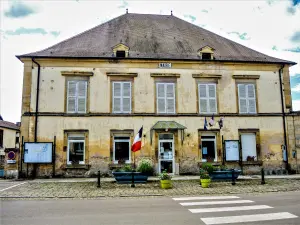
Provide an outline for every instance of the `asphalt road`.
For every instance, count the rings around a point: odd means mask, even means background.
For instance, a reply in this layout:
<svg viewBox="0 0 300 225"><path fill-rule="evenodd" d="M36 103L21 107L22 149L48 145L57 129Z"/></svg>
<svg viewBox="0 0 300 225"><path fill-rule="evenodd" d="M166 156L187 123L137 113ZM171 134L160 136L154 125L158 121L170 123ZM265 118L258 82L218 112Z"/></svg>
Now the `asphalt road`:
<svg viewBox="0 0 300 225"><path fill-rule="evenodd" d="M281 225L300 224L300 192L293 192L289 193L275 193L259 195L243 195L217 196L197 196L199 199L191 199L190 197L178 196L179 200L168 197L142 198L132 198L104 199L90 200L84 199L72 200L68 199L52 200L1 200L1 225L35 225L39 224L48 225L63 225L67 224L74 225L84 224L93 225L141 225L193 225L216 224L224 224L230 222L236 222L231 224L257 225L262 224L279 224Z"/></svg>

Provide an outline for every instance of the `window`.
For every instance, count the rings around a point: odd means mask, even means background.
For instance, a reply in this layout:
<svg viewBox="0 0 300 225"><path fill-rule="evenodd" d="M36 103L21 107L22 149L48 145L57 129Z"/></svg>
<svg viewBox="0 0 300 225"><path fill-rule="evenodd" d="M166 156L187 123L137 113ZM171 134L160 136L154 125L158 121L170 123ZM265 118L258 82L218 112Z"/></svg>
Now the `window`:
<svg viewBox="0 0 300 225"><path fill-rule="evenodd" d="M87 81L79 80L71 80L73 81L68 81L67 86L67 112L70 113L86 113L87 97Z"/></svg>
<svg viewBox="0 0 300 225"><path fill-rule="evenodd" d="M213 161L217 161L216 143L216 138L215 134L205 134L205 136L201 136L201 141L202 157L202 161L207 162L205 161L211 162Z"/></svg>
<svg viewBox="0 0 300 225"><path fill-rule="evenodd" d="M211 53L202 53L202 59L207 60L211 60Z"/></svg>
<svg viewBox="0 0 300 225"><path fill-rule="evenodd" d="M126 52L124 51L116 51L116 57L125 58L126 54Z"/></svg>
<svg viewBox="0 0 300 225"><path fill-rule="evenodd" d="M175 83L158 83L156 84L157 94L157 112L160 113L175 113Z"/></svg>
<svg viewBox="0 0 300 225"><path fill-rule="evenodd" d="M131 82L114 82L112 83L113 89L113 112L116 113L131 113Z"/></svg>
<svg viewBox="0 0 300 225"><path fill-rule="evenodd" d="M256 102L255 89L255 85L253 84L238 84L238 89L239 107L239 112L242 113L256 113Z"/></svg>
<svg viewBox="0 0 300 225"><path fill-rule="evenodd" d="M3 130L0 130L0 148L3 148Z"/></svg>
<svg viewBox="0 0 300 225"><path fill-rule="evenodd" d="M114 163L118 163L119 160L125 161L126 163L130 163L131 154L130 143L130 137L119 136L115 136L114 138L113 149L113 157Z"/></svg>
<svg viewBox="0 0 300 225"><path fill-rule="evenodd" d="M256 142L256 134L254 133L244 133L242 134L241 135L241 140L242 156L242 160L245 161L257 161L257 157Z"/></svg>
<svg viewBox="0 0 300 225"><path fill-rule="evenodd" d="M217 113L217 109L216 90L216 84L212 83L204 84L200 83L199 85L198 83L199 101L199 112L202 113Z"/></svg>
<svg viewBox="0 0 300 225"><path fill-rule="evenodd" d="M68 148L67 163L70 164L74 163L74 164L78 163L80 164L84 164L85 158L85 138L84 134L69 134L68 137Z"/></svg>

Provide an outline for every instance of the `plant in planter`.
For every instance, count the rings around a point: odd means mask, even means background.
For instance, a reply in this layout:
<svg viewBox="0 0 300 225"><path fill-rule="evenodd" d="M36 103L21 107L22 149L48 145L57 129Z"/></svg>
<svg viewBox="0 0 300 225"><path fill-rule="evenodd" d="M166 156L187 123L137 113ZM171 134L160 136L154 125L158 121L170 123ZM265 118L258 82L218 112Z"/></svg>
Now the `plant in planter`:
<svg viewBox="0 0 300 225"><path fill-rule="evenodd" d="M172 180L171 182L172 176L170 174L169 175L165 169L159 176L161 187L161 188L166 189L172 188Z"/></svg>
<svg viewBox="0 0 300 225"><path fill-rule="evenodd" d="M142 159L138 162L137 171L148 176L152 176L153 174L153 165L151 160L149 159L144 158Z"/></svg>
<svg viewBox="0 0 300 225"><path fill-rule="evenodd" d="M202 168L200 170L200 180L202 188L208 188L210 183L211 183L211 181L208 171Z"/></svg>
<svg viewBox="0 0 300 225"><path fill-rule="evenodd" d="M256 156L247 156L247 161L255 161Z"/></svg>
<svg viewBox="0 0 300 225"><path fill-rule="evenodd" d="M201 167L203 170L208 172L209 174L213 172L214 170L214 166L210 163L202 163Z"/></svg>

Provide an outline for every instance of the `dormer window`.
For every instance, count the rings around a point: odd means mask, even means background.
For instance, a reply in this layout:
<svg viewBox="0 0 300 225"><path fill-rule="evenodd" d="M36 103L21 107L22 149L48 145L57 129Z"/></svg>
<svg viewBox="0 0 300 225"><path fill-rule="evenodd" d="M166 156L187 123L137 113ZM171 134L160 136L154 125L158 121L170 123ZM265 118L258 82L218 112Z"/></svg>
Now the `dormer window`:
<svg viewBox="0 0 300 225"><path fill-rule="evenodd" d="M126 56L126 52L124 51L116 51L116 57L123 58L127 57Z"/></svg>
<svg viewBox="0 0 300 225"><path fill-rule="evenodd" d="M205 60L211 60L212 58L211 54L212 55L211 53L202 53L202 59Z"/></svg>
<svg viewBox="0 0 300 225"><path fill-rule="evenodd" d="M125 45L120 43L120 44L115 45L112 49L115 57L120 58L125 58L129 56L129 47Z"/></svg>
<svg viewBox="0 0 300 225"><path fill-rule="evenodd" d="M214 58L213 53L214 55L214 50L216 49L214 49L209 46L205 46L201 48L198 51L198 56L203 60L213 60Z"/></svg>

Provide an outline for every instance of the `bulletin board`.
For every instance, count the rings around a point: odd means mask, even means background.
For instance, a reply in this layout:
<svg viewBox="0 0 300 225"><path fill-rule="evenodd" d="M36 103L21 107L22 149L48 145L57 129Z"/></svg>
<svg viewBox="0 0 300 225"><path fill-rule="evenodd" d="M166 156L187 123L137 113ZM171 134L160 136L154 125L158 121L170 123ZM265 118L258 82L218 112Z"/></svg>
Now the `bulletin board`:
<svg viewBox="0 0 300 225"><path fill-rule="evenodd" d="M227 140L224 142L225 148L225 160L228 161L238 161L240 160L239 147L239 140Z"/></svg>

